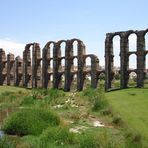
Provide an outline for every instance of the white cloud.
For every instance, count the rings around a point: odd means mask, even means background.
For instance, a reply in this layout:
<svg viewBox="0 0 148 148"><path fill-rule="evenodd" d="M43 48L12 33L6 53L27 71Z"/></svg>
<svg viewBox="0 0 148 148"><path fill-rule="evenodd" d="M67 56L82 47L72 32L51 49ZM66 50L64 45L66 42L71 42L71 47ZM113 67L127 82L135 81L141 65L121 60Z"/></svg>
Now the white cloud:
<svg viewBox="0 0 148 148"><path fill-rule="evenodd" d="M21 57L22 57L23 51L25 47L25 44L18 42L18 41L7 38L3 38L5 39L0 39L0 48L3 48L6 53L6 54L11 53L15 55L15 57L19 55Z"/></svg>

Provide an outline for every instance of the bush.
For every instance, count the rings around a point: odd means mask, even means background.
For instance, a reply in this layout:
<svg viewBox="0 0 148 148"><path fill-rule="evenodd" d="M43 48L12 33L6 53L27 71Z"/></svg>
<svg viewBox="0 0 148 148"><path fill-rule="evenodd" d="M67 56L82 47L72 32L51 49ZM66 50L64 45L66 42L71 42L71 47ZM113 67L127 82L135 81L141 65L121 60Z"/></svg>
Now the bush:
<svg viewBox="0 0 148 148"><path fill-rule="evenodd" d="M93 97L97 95L98 95L98 94L97 90L89 87L90 88L85 89L82 93L82 95L88 97L89 99L93 99L91 98Z"/></svg>
<svg viewBox="0 0 148 148"><path fill-rule="evenodd" d="M122 126L123 124L123 119L122 121L121 117L117 116L115 117L113 117L113 121L112 121L115 125Z"/></svg>
<svg viewBox="0 0 148 148"><path fill-rule="evenodd" d="M84 134L79 136L79 147L82 148L99 148L100 147L99 142L96 136L96 135L89 133L84 133Z"/></svg>
<svg viewBox="0 0 148 148"><path fill-rule="evenodd" d="M14 93L9 91L5 91L1 93L0 96L0 102L4 100L6 98L12 94L14 94Z"/></svg>
<svg viewBox="0 0 148 148"><path fill-rule="evenodd" d="M41 109L24 109L20 111L13 114L9 117L6 120L3 127L4 131L8 134L12 134L24 136L22 135L29 135L29 134L33 135L37 135L41 134L44 129L46 129L50 124L50 126L54 126L59 125L60 121L60 119L57 115L50 111L46 111Z"/></svg>
<svg viewBox="0 0 148 148"><path fill-rule="evenodd" d="M64 91L52 88L52 89L49 90L48 95L48 96L51 100L54 99L61 97L64 97L65 96L65 92Z"/></svg>
<svg viewBox="0 0 148 148"><path fill-rule="evenodd" d="M89 88L85 89L82 93L83 96L86 96L92 105L92 110L94 111L98 111L104 109L106 107L107 107L108 104L106 100L105 99L104 87L103 84L100 84L99 88L97 89Z"/></svg>
<svg viewBox="0 0 148 148"><path fill-rule="evenodd" d="M68 128L64 127L50 127L44 131L40 137L41 145L41 147L47 147L48 143L53 143L57 145L71 145L75 144L75 135L74 133L70 133Z"/></svg>
<svg viewBox="0 0 148 148"><path fill-rule="evenodd" d="M5 137L4 138L0 138L0 148L16 148L16 147L15 143L11 142Z"/></svg>
<svg viewBox="0 0 148 148"><path fill-rule="evenodd" d="M30 105L33 105L35 103L35 99L31 96L26 96L24 97L23 98L23 99L21 103L19 104L22 105L28 105L26 106Z"/></svg>

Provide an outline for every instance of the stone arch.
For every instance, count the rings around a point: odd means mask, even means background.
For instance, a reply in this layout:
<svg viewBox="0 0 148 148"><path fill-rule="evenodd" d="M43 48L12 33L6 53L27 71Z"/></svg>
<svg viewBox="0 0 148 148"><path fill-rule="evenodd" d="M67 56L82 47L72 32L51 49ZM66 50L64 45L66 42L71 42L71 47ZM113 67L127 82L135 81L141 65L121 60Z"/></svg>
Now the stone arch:
<svg viewBox="0 0 148 148"><path fill-rule="evenodd" d="M24 86L27 87L31 88L32 87L37 87L38 83L37 85L38 78L39 80L38 75L39 77L41 73L41 69L40 60L41 62L40 53L40 48L38 43L30 43L25 46L25 49L23 53L23 66L24 82Z"/></svg>
<svg viewBox="0 0 148 148"><path fill-rule="evenodd" d="M84 72L84 79L85 81L86 77L88 77L87 80L91 82L91 86L92 88L96 88L98 83L97 73L99 69L99 59L97 58L98 57L92 54L88 54L90 55L85 55L84 57L84 61L88 61L86 60L89 59L89 65L90 63L89 68L87 64L85 65L83 70Z"/></svg>
<svg viewBox="0 0 148 148"><path fill-rule="evenodd" d="M53 73L53 51L55 44L56 43L52 41L48 41L50 42L47 42L42 51L42 87L47 88L51 86L50 74Z"/></svg>
<svg viewBox="0 0 148 148"><path fill-rule="evenodd" d="M118 80L116 79L116 75L119 75L121 66L121 61L120 63L121 59L120 55L121 53L121 33L119 32L120 33L115 33L112 37L112 43L113 57L113 61L112 74L113 72L111 83L111 87L113 87L115 89L121 88L120 87L121 84L120 83L121 80L120 79L120 76Z"/></svg>
<svg viewBox="0 0 148 148"><path fill-rule="evenodd" d="M31 56L32 58L31 53L32 48L31 50L32 47L33 49L34 43L29 43L31 44L27 44L25 47L25 49L23 53L23 86L29 88L33 87L32 86L32 78L31 80L32 74L32 60Z"/></svg>
<svg viewBox="0 0 148 148"><path fill-rule="evenodd" d="M71 39L73 40L69 40L71 41L71 44L72 46L75 41L79 42L78 43L77 55L78 61L78 69L77 76L78 74L77 79L78 77L77 82L77 87L78 91L81 91L83 88L83 84L84 78L83 69L85 62L83 57L85 54L85 46L83 42L81 40L77 39Z"/></svg>

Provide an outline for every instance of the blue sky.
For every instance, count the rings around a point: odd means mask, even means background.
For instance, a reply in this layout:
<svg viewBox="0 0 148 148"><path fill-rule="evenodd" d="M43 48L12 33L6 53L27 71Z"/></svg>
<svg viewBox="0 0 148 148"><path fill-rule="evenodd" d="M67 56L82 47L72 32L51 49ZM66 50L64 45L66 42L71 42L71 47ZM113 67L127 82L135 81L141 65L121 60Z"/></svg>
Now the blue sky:
<svg viewBox="0 0 148 148"><path fill-rule="evenodd" d="M122 31L132 29L136 30L140 30L148 28L148 0L84 0L26 0L0 0L0 46L11 42L12 47L6 46L5 47L13 50L12 52L16 54L20 54L24 45L31 42L39 42L42 48L48 40L55 40L77 38L83 40L86 46L87 53L92 53L96 54L99 58L101 64L104 64L104 45L105 35L107 32ZM13 46L13 42L17 46L13 47ZM18 47L21 49L16 49Z"/></svg>

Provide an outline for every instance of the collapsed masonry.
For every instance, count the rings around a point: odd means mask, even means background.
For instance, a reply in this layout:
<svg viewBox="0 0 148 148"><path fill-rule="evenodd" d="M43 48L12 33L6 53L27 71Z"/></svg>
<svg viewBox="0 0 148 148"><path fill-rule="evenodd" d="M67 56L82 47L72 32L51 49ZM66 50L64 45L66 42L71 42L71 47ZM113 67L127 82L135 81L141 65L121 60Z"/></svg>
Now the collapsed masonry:
<svg viewBox="0 0 148 148"><path fill-rule="evenodd" d="M27 44L23 53L23 60L19 57L14 58L14 54L7 54L7 59L3 49L0 49L0 85L9 85L22 86L28 88L47 88L51 87L56 88L61 88L60 86L62 82L64 77L64 91L70 91L75 75L77 78L77 90L80 91L83 89L85 79L88 74L91 78L91 87L96 89L99 77L99 76L103 71L99 70L99 62L98 57L92 54L86 55L85 52L85 47L84 43L80 40L76 39L70 40L63 40L56 42L51 41L46 44L42 51L42 58L39 44L35 43ZM65 55L63 58L61 55L61 44L65 42ZM86 61L87 57L91 59L91 65L89 71L87 68ZM74 55L74 42L77 42L77 55ZM75 57L77 60L77 70L75 70L74 61ZM63 69L62 65L62 60L64 60L65 65ZM51 65L51 61L53 61L53 65Z"/></svg>

